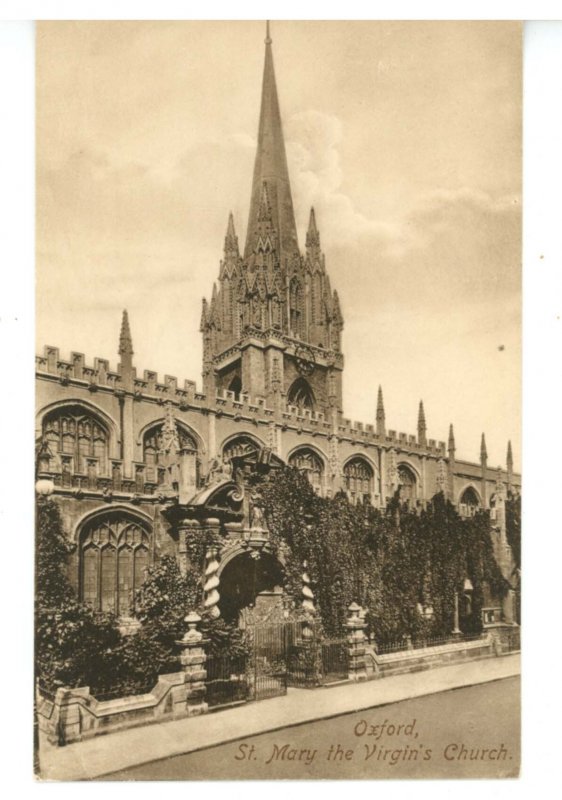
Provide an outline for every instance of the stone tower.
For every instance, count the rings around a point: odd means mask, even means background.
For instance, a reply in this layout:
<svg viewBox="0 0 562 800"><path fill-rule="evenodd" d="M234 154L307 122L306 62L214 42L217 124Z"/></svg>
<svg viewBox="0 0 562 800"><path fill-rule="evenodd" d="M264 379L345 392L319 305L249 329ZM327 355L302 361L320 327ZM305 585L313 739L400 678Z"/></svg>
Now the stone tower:
<svg viewBox="0 0 562 800"><path fill-rule="evenodd" d="M224 391L247 395L254 400L265 399L269 407L275 408L282 397L287 404L326 414L341 413L343 357L341 350L342 317L337 292L332 292L321 247L314 209L311 209L304 251L299 248L273 62L272 45L268 25L267 29L258 138L244 251L240 252L233 217L229 216L218 282L213 288L210 302L203 300L201 327L203 338L203 388L208 397Z"/></svg>

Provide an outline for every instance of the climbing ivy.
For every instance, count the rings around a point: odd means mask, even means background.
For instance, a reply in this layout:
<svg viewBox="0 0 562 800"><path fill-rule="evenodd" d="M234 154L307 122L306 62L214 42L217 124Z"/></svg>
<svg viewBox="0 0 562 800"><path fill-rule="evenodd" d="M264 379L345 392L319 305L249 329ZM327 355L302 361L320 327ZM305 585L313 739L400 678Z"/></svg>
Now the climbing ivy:
<svg viewBox="0 0 562 800"><path fill-rule="evenodd" d="M506 503L506 533L508 542L511 548L517 570L521 568L521 496L518 494L509 493Z"/></svg>
<svg viewBox="0 0 562 800"><path fill-rule="evenodd" d="M465 631L478 631L481 626L481 612L485 583L494 594L503 595L507 585L494 559L488 511L469 518L461 518L452 504L440 493L423 509L409 509L395 496L384 511L375 509L368 503L351 504L342 492L331 498L319 498L306 479L291 467L284 467L265 483L263 494L267 519L274 544L285 553L288 592L299 598L302 582L302 563L306 561L323 627L329 635L341 633L349 605L353 600L364 607L369 628L381 642L398 640L407 635L418 637L448 635L454 626L454 593L463 593L465 578L471 582L470 607L461 604L462 626Z"/></svg>

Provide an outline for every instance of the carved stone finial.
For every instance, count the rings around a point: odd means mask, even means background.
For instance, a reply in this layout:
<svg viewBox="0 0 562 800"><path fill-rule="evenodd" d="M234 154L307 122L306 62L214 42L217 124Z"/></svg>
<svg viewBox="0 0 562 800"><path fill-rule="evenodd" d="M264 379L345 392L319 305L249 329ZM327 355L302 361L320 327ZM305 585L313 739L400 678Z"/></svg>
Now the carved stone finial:
<svg viewBox="0 0 562 800"><path fill-rule="evenodd" d="M194 611L190 611L183 620L188 624L188 629L181 641L184 642L192 642L201 641L203 637L201 633L197 630L197 626L201 621L201 617Z"/></svg>

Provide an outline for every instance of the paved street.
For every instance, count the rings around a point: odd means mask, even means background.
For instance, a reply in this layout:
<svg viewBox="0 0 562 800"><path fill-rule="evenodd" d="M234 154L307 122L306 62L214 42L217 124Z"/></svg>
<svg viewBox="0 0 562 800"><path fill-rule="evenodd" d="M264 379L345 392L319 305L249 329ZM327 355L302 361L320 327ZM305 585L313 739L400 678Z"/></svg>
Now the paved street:
<svg viewBox="0 0 562 800"><path fill-rule="evenodd" d="M122 771L106 778L112 780L301 779L327 778L333 779L416 778L473 778L516 777L519 767L520 747L519 678L515 677L401 702L338 717L297 726Z"/></svg>
<svg viewBox="0 0 562 800"><path fill-rule="evenodd" d="M290 689L287 695L210 714L129 729L62 747L51 746L42 736L40 751L41 778L49 780L84 780L129 770L139 766L233 742L239 742L274 731L282 731L295 726L359 712L363 709L380 709L390 704L518 676L520 671L520 656L515 654L432 669L422 672L393 676L378 680L314 690ZM434 724L418 729L416 744L431 745L423 741Z"/></svg>

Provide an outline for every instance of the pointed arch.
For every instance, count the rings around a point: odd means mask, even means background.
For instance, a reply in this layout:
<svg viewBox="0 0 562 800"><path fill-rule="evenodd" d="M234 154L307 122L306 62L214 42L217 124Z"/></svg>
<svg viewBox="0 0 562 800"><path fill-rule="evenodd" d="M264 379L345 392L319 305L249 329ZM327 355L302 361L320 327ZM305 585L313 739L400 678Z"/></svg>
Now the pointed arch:
<svg viewBox="0 0 562 800"><path fill-rule="evenodd" d="M115 439L116 428L114 429L110 418L94 405L80 400L69 400L56 403L42 410L39 414L41 436L48 446L52 458L49 466L55 471L62 470L84 474L108 475L111 439Z"/></svg>
<svg viewBox="0 0 562 800"><path fill-rule="evenodd" d="M234 434L222 442L221 449L224 460L229 461L234 457L242 456L259 450L265 446L265 443L250 433L243 432L243 433Z"/></svg>
<svg viewBox="0 0 562 800"><path fill-rule="evenodd" d="M405 462L400 462L397 466L398 476L398 480L400 487L400 500L408 502L412 502L416 500L418 491L418 477L415 471L411 465Z"/></svg>
<svg viewBox="0 0 562 800"><path fill-rule="evenodd" d="M467 517L475 515L482 506L482 503L480 494L474 485L470 484L460 491L458 508L461 515Z"/></svg>
<svg viewBox="0 0 562 800"><path fill-rule="evenodd" d="M162 470L158 468L162 466L162 440L164 419L154 421L143 428L139 435L142 446L142 459L146 467L146 481L160 483L164 478ZM174 417L178 433L180 448L194 449L199 456L200 450L198 435L187 426ZM199 458L197 458L197 478L198 482Z"/></svg>
<svg viewBox="0 0 562 800"><path fill-rule="evenodd" d="M343 467L343 471L344 485L347 492L348 496L352 502L363 501L372 501L374 494L374 484L375 472L372 466L367 459L358 455L352 457L346 461Z"/></svg>
<svg viewBox="0 0 562 800"><path fill-rule="evenodd" d="M323 488L326 462L325 458L320 455L316 448L309 446L300 446L292 450L288 457L288 464L303 473L317 493L322 493Z"/></svg>
<svg viewBox="0 0 562 800"><path fill-rule="evenodd" d="M303 409L313 410L315 406L315 399L313 391L310 385L306 379L302 377L298 377L291 385L287 394L288 403L297 407L302 410Z"/></svg>
<svg viewBox="0 0 562 800"><path fill-rule="evenodd" d="M95 610L115 613L121 616L127 616L134 612L135 594L145 580L148 568L152 562L153 542L152 526L146 515L123 507L97 510L86 515L77 526L76 532L79 560L79 598Z"/></svg>

